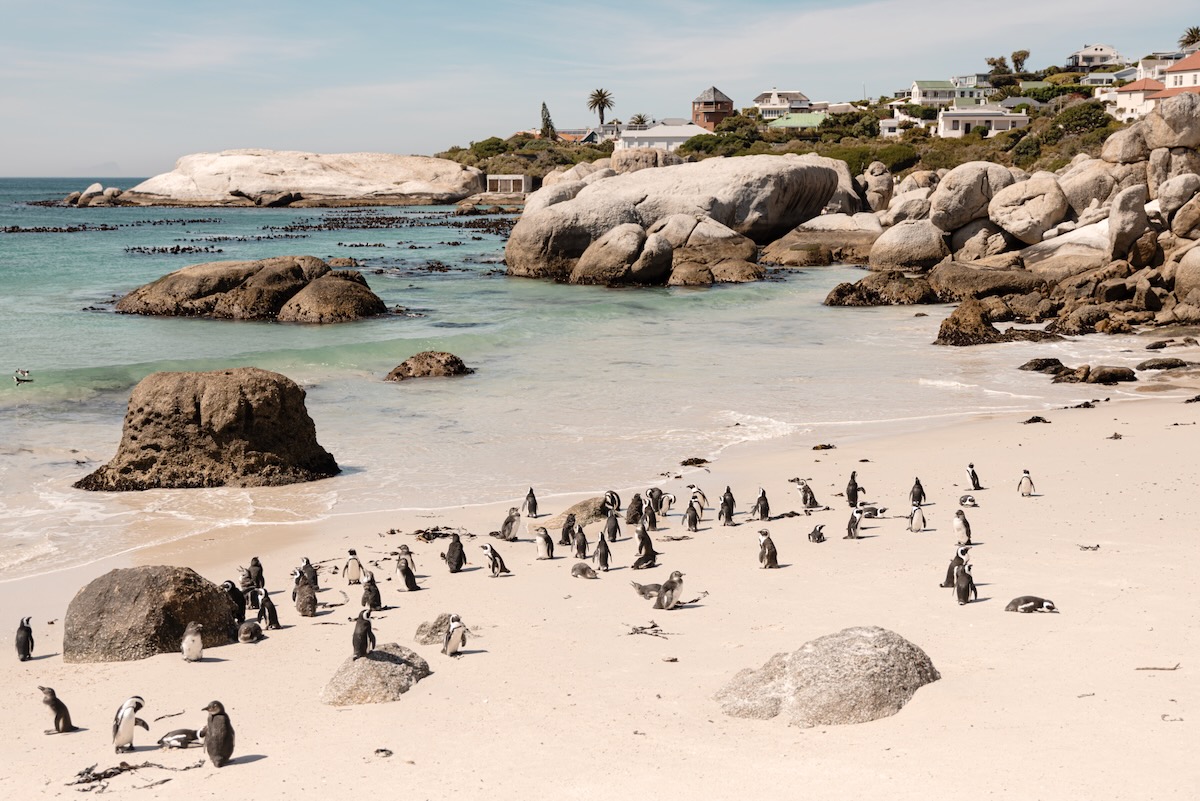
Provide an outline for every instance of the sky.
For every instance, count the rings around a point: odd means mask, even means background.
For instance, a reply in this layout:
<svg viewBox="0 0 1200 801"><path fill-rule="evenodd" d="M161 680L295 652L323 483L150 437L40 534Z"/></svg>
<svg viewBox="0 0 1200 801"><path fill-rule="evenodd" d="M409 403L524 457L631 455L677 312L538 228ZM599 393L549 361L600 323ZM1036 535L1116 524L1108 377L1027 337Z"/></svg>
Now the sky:
<svg viewBox="0 0 1200 801"><path fill-rule="evenodd" d="M596 120L585 104L592 89L605 88L615 100L608 119L688 117L692 98L714 84L743 108L771 87L800 90L815 100L850 100L892 94L918 80L987 71L984 57L1031 50L1027 69L1057 64L1086 44L1109 43L1131 58L1172 47L1186 26L1200 24L1200 14L1131 13L1127 0L1007 0L985 4L926 0L754 0L573 3L536 0L404 0L139 2L135 0L0 0L0 176L148 176L169 170L180 155L244 147L321 152L374 151L430 155L450 147L539 126L543 101L558 128L584 127Z"/></svg>

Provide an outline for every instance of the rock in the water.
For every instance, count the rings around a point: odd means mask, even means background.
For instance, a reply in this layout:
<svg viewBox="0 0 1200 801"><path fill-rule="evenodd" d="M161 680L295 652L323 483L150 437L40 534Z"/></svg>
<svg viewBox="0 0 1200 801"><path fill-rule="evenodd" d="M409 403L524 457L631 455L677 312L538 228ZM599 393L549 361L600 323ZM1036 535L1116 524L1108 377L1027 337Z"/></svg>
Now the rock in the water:
<svg viewBox="0 0 1200 801"><path fill-rule="evenodd" d="M987 216L989 204L996 193L1015 182L1012 173L1002 166L989 162L968 162L953 169L940 181L930 198L930 221L942 231L952 232L972 221Z"/></svg>
<svg viewBox="0 0 1200 801"><path fill-rule="evenodd" d="M75 595L66 612L63 635L63 658L65 662L106 662L144 659L161 653L177 653L187 624L192 621L202 624L204 648L234 643L238 627L234 603L223 589L188 568L164 566L146 566L112 570L90 582Z"/></svg>
<svg viewBox="0 0 1200 801"><path fill-rule="evenodd" d="M1126 367L1102 366L1092 367L1086 379L1086 383L1097 384L1108 384L1137 381L1136 375L1133 369Z"/></svg>
<svg viewBox="0 0 1200 801"><path fill-rule="evenodd" d="M744 669L716 694L716 698L727 715L743 718L769 719L783 714L791 725L802 727L862 723L894 715L908 702L919 688L939 679L940 675L925 652L896 633L877 627L852 627L808 642L795 652L776 654L759 669Z"/></svg>
<svg viewBox="0 0 1200 801"><path fill-rule="evenodd" d="M1062 362L1056 358L1043 357L1029 360L1018 368L1019 370L1054 374L1066 369Z"/></svg>
<svg viewBox="0 0 1200 801"><path fill-rule="evenodd" d="M432 621L427 621L419 625L414 638L417 643L423 645L441 645L449 629L451 613L442 613Z"/></svg>
<svg viewBox="0 0 1200 801"><path fill-rule="evenodd" d="M1039 173L1028 180L1003 188L993 196L988 207L988 215L991 220L1010 234L1027 245L1041 242L1045 233L1064 219L1069 208L1068 201L1059 184L1056 176L1050 173Z"/></svg>
<svg viewBox="0 0 1200 801"><path fill-rule="evenodd" d="M909 277L899 271L888 271L884 272L873 272L857 282L840 284L833 289L823 303L828 306L848 306L852 307L894 305L907 305L937 303L939 298L926 279L919 277Z"/></svg>
<svg viewBox="0 0 1200 801"><path fill-rule="evenodd" d="M875 241L870 254L869 265L872 270L900 270L907 271L928 270L950 255L943 232L928 220L911 220L902 222L887 230Z"/></svg>
<svg viewBox="0 0 1200 801"><path fill-rule="evenodd" d="M948 301L958 300L970 296L982 297L1028 293L1045 289L1046 281L1033 273L1018 267L1008 268L993 268L980 261L962 263L957 261L945 260L936 266L928 275L929 283L941 299Z"/></svg>
<svg viewBox="0 0 1200 801"><path fill-rule="evenodd" d="M571 284L588 284L611 285L625 283L630 280L633 264L638 260L646 239L646 231L637 223L626 223L612 228L590 244L578 260L568 278Z"/></svg>
<svg viewBox="0 0 1200 801"><path fill-rule="evenodd" d="M383 643L361 658L348 657L321 692L321 702L336 706L391 702L398 700L418 682L432 674L429 664L412 650L395 643Z"/></svg>
<svg viewBox="0 0 1200 801"><path fill-rule="evenodd" d="M121 204L201 206L243 205L266 205L286 199L293 205L315 206L338 205L404 205L418 203L451 203L486 190L483 172L446 159L378 153L323 154L255 149L243 149L187 155L178 160L173 171L150 178L120 195Z"/></svg>
<svg viewBox="0 0 1200 801"><path fill-rule="evenodd" d="M368 287L359 273L351 271L333 273L325 262L310 256L283 256L254 261L227 261L191 265L166 275L127 294L118 301L115 308L120 313L171 316L193 316L245 320L274 320L301 322L343 322L386 313L386 306Z"/></svg>
<svg viewBox="0 0 1200 801"><path fill-rule="evenodd" d="M407 359L395 368L386 376L385 380L396 382L419 377L446 377L464 375L475 373L474 369L467 367L459 357L447 352L427 351L416 354Z"/></svg>
<svg viewBox="0 0 1200 801"><path fill-rule="evenodd" d="M981 302L973 297L966 297L951 315L941 323L936 344L958 346L967 346L999 342L1003 341L1003 335L991 324L990 317Z"/></svg>
<svg viewBox="0 0 1200 801"><path fill-rule="evenodd" d="M335 460L316 440L315 427L305 407L305 391L285 376L256 368L240 368L209 372L155 372L138 383L131 393L118 452L110 462L74 484L77 489L115 491L175 488L275 486L326 478L340 472Z"/></svg>
<svg viewBox="0 0 1200 801"><path fill-rule="evenodd" d="M1185 360L1173 357L1161 357L1147 360L1140 363L1136 366L1136 370L1141 371L1147 371L1166 370L1186 367L1190 364Z"/></svg>

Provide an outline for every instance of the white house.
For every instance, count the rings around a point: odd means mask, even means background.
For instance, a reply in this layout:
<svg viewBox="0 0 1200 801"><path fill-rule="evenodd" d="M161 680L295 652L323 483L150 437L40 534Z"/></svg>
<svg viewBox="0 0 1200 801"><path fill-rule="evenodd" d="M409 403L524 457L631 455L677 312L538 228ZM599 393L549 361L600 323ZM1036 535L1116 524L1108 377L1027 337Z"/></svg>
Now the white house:
<svg viewBox="0 0 1200 801"><path fill-rule="evenodd" d="M768 122L791 113L803 113L809 111L811 104L810 99L800 91L794 90L781 91L774 88L768 92L761 93L754 98L754 106L758 109L761 119Z"/></svg>
<svg viewBox="0 0 1200 801"><path fill-rule="evenodd" d="M1124 64L1125 60L1114 47L1104 44L1087 45L1068 56L1065 66L1071 69L1090 71L1099 67L1117 64Z"/></svg>
<svg viewBox="0 0 1200 801"><path fill-rule="evenodd" d="M1026 113L1012 112L1002 107L993 105L982 105L978 106L963 106L944 109L938 113L937 135L944 138L958 138L964 136L968 129L985 128L987 138L1006 131L1024 128L1029 124L1030 118Z"/></svg>
<svg viewBox="0 0 1200 801"><path fill-rule="evenodd" d="M672 152L689 139L698 135L710 134L710 131L690 122L679 124L660 124L644 130L625 130L615 142L614 150L647 147L659 148Z"/></svg>
<svg viewBox="0 0 1200 801"><path fill-rule="evenodd" d="M1141 118L1155 107L1155 101L1148 99L1153 95L1161 91L1166 87L1158 81L1148 78L1117 88L1115 106L1109 113L1117 120L1125 122Z"/></svg>
<svg viewBox="0 0 1200 801"><path fill-rule="evenodd" d="M901 134L899 127L900 121L894 117L885 119L879 121L880 131L881 138L898 138Z"/></svg>
<svg viewBox="0 0 1200 801"><path fill-rule="evenodd" d="M958 85L953 81L925 81L919 80L913 82L910 94L912 104L936 108L942 108L956 104L972 103L981 104L993 90L989 85Z"/></svg>
<svg viewBox="0 0 1200 801"><path fill-rule="evenodd" d="M1153 96L1156 101L1181 93L1200 93L1200 51L1196 51L1187 57L1166 68L1164 79L1165 88Z"/></svg>

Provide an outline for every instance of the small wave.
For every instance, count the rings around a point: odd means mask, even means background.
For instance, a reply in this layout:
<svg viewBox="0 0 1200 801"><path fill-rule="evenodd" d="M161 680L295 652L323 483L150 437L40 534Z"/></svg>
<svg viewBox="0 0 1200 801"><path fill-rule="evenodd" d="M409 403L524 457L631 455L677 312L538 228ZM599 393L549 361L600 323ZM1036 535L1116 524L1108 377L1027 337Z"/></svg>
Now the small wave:
<svg viewBox="0 0 1200 801"><path fill-rule="evenodd" d="M965 383L951 380L921 378L917 380L919 385L953 389L975 389L978 385Z"/></svg>

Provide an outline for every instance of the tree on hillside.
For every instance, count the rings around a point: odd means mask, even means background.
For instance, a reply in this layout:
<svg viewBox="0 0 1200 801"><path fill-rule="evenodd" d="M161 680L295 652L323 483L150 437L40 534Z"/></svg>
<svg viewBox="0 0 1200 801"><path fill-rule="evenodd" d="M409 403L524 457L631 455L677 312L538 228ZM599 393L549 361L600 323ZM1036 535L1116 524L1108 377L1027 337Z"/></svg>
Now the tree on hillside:
<svg viewBox="0 0 1200 801"><path fill-rule="evenodd" d="M589 96L587 108L598 113L600 125L604 125L605 112L614 106L614 102L612 96L607 90L601 88L593 91Z"/></svg>
<svg viewBox="0 0 1200 801"><path fill-rule="evenodd" d="M1011 53L1012 68L1014 73L1024 73L1026 62L1030 55L1030 51L1026 50L1018 50Z"/></svg>
<svg viewBox="0 0 1200 801"><path fill-rule="evenodd" d="M543 102L541 109L541 129L540 133L542 138L548 140L552 140L556 138L556 130L551 118L547 105Z"/></svg>
<svg viewBox="0 0 1200 801"><path fill-rule="evenodd" d="M1200 43L1200 26L1189 26L1184 32L1178 40L1178 47L1185 48L1195 44Z"/></svg>
<svg viewBox="0 0 1200 801"><path fill-rule="evenodd" d="M1011 72L1007 60L1004 56L985 58L985 62L990 68L991 74L1008 74Z"/></svg>
<svg viewBox="0 0 1200 801"><path fill-rule="evenodd" d="M648 118L643 113L637 113L630 118L629 125L648 125Z"/></svg>

